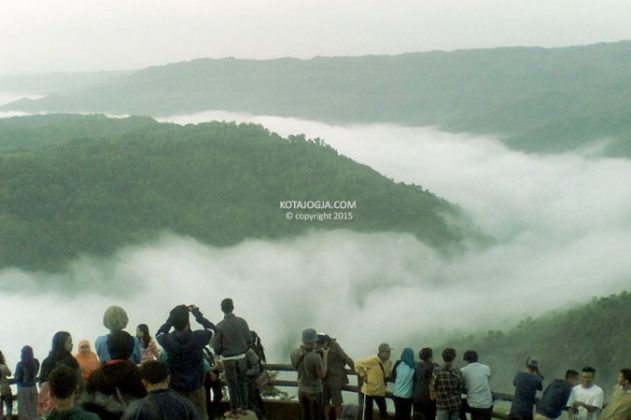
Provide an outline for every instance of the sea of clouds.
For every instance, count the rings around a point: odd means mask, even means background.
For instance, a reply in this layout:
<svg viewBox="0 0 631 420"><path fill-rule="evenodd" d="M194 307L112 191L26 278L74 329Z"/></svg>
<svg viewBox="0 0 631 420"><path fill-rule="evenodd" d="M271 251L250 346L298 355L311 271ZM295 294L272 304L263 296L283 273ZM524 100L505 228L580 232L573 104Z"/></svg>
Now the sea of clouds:
<svg viewBox="0 0 631 420"><path fill-rule="evenodd" d="M55 275L25 272L13 268L0 271L0 303L4 316L2 349L10 361L15 362L22 344L31 344L40 358L45 357L54 331L69 330L77 340L103 334L102 313L111 303L125 307L130 315L130 331L143 321L155 332L175 304L196 303L212 322L222 319L218 303L227 295L235 299L236 313L246 318L262 337L271 361L286 362L288 348L298 343L300 330L310 326L334 336L354 358L371 354L379 343L386 340L399 349L407 345L416 349L458 331L467 333L511 326L520 319L624 290L631 276L627 247L631 238L631 161L597 157L580 151L558 155L527 154L507 149L497 139L442 132L434 128L416 128L387 125L339 126L295 119L210 111L196 114L166 117L159 120L185 124L214 120L254 122L284 136L301 133L321 138L341 153L370 166L397 182L416 183L460 206L481 230L496 239L489 247L475 247L451 257L433 251L411 235L395 233L360 234L347 231L311 232L298 238L272 241L252 239L229 248L210 247L191 238L166 235L154 243L122 249L111 259L85 257L73 262L68 272Z"/></svg>

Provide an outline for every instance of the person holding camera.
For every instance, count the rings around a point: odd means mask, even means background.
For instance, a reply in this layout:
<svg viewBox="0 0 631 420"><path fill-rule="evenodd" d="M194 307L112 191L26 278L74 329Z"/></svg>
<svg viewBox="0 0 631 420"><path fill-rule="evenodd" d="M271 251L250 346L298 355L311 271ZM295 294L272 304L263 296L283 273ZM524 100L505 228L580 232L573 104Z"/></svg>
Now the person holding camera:
<svg viewBox="0 0 631 420"><path fill-rule="evenodd" d="M204 356L204 347L209 344L215 329L214 325L204 317L196 305L178 305L172 309L166 322L159 329L155 335L158 342L166 352L170 374L170 387L182 396L189 399L194 405L201 420L207 420L206 400L205 396L203 360ZM192 331L190 327L189 313L192 313L196 321L204 328ZM174 332L168 332L173 328Z"/></svg>
<svg viewBox="0 0 631 420"><path fill-rule="evenodd" d="M327 366L329 350L325 348L317 349L317 343L318 337L316 331L310 327L302 331L302 345L293 351L290 356L291 364L298 373L298 396L302 411L302 420L321 420L323 416L322 409L322 393L323 389L322 380L326 376L328 367Z"/></svg>
<svg viewBox="0 0 631 420"><path fill-rule="evenodd" d="M526 362L526 371L518 372L514 379L515 392L513 401L511 406L510 415L510 419L527 420L533 420L533 409L536 399L536 392L543 389L542 383L543 379L539 372L538 361L535 357L529 357Z"/></svg>
<svg viewBox="0 0 631 420"><path fill-rule="evenodd" d="M349 382L345 367L347 366L354 371L354 361L345 352L335 339L325 334L318 334L318 340L317 345L319 348L328 350L328 368L326 376L323 381L323 400L325 419L334 418L341 419L343 402L342 395L342 390L343 386L348 384ZM330 412L334 409L334 415Z"/></svg>

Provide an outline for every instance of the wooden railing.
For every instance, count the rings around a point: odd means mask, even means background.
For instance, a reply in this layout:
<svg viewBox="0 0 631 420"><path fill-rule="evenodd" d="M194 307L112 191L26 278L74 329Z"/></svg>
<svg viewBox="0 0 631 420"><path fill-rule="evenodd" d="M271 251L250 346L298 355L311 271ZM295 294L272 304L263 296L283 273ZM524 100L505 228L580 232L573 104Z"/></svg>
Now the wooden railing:
<svg viewBox="0 0 631 420"><path fill-rule="evenodd" d="M295 370L290 364L267 364L266 366L268 371L273 372L295 372ZM271 380L271 385L282 387L298 387L298 380L274 379ZM509 403L512 403L513 399L513 395L499 392L492 392L494 402L495 401L501 401ZM358 393L359 391L358 387L354 385L344 385L342 390L350 392ZM508 413L500 412L493 410L493 418L508 419ZM348 375L357 376L356 372L347 369L346 371ZM387 397L392 397L392 393L387 392Z"/></svg>

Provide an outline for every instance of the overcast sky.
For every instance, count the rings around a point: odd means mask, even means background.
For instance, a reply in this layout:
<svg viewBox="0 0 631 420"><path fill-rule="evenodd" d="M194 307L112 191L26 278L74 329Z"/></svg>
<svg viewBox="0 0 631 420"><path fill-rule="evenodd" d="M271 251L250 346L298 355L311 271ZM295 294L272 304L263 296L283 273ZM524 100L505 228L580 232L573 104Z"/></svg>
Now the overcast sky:
<svg viewBox="0 0 631 420"><path fill-rule="evenodd" d="M131 69L204 57L271 58L289 56L305 58L321 55L397 54L402 52L504 46L565 46L631 39L631 0L293 0L1 0L0 5L0 74L32 72Z"/></svg>

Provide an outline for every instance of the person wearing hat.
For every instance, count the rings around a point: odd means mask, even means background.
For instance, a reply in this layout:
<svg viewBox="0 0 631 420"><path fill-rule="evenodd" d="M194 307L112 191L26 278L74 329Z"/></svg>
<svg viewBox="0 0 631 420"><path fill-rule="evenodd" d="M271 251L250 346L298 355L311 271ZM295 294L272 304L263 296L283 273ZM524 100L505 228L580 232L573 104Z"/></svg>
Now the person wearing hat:
<svg viewBox="0 0 631 420"><path fill-rule="evenodd" d="M109 330L109 334L97 337L95 344L95 351L101 363L108 361L112 358L108 349L108 341L111 334L116 331L122 331L127 327L128 321L128 316L125 310L121 306L112 305L105 310L103 317L103 325ZM141 352L140 341L136 338L134 338L134 348L130 359L136 364L141 363Z"/></svg>
<svg viewBox="0 0 631 420"><path fill-rule="evenodd" d="M392 363L390 359L392 348L386 343L379 344L377 355L368 357L355 361L354 368L362 382L360 398L363 400L364 419L372 420L373 400L377 404L381 418L387 418L387 411L385 399L386 391L386 382L392 373Z"/></svg>
<svg viewBox="0 0 631 420"><path fill-rule="evenodd" d="M293 367L298 373L298 394L301 407L303 420L320 420L323 416L322 398L323 390L323 385L322 381L325 377L327 373L328 349L323 349L316 351L316 343L318 339L318 335L316 331L310 327L302 331L302 345L291 353L290 360Z"/></svg>
<svg viewBox="0 0 631 420"><path fill-rule="evenodd" d="M518 372L514 379L515 392L513 401L511 406L510 415L510 419L529 420L533 419L533 409L535 402L537 391L543 389L542 383L543 379L539 372L538 361L535 357L531 356L526 361L526 368L523 372Z"/></svg>

